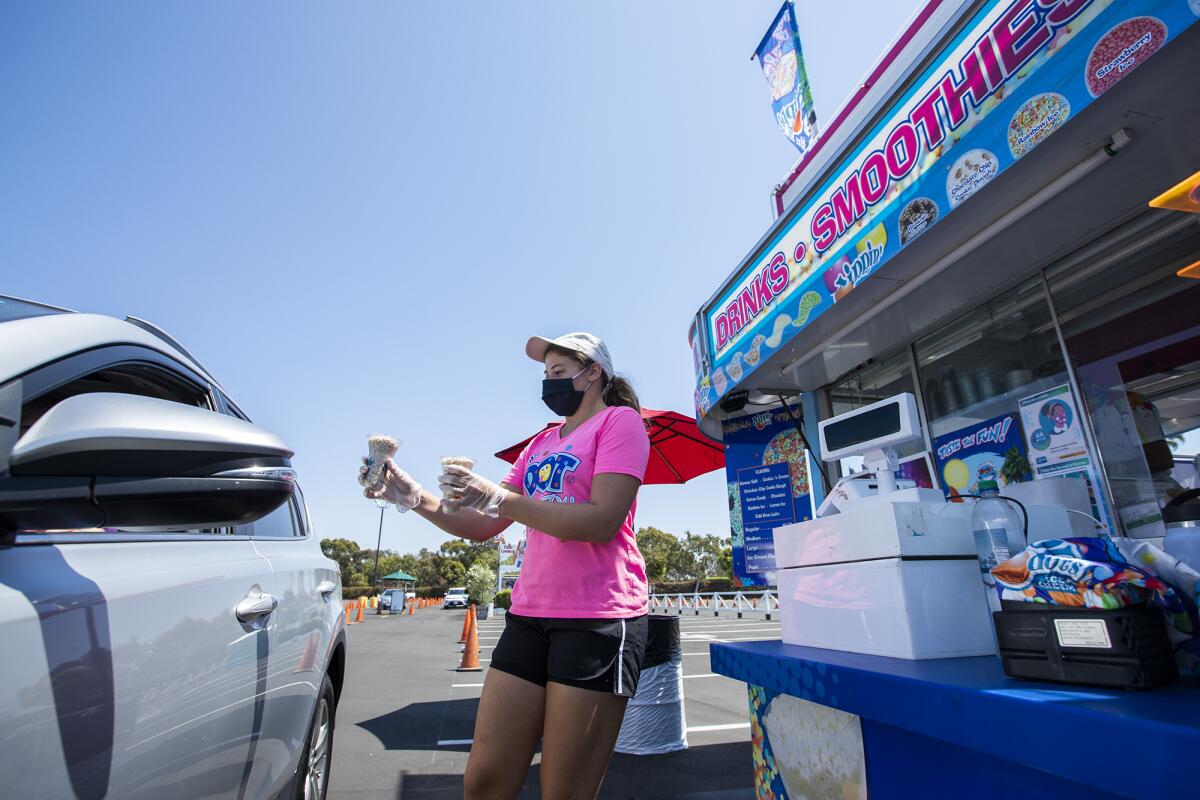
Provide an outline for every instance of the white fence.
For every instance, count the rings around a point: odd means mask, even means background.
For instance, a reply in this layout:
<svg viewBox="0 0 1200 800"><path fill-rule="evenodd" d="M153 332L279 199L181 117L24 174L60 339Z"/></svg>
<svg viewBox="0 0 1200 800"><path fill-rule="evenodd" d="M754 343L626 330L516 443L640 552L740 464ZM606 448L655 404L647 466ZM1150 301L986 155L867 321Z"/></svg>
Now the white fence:
<svg viewBox="0 0 1200 800"><path fill-rule="evenodd" d="M719 617L722 613L735 614L737 618L742 618L744 614L757 615L765 615L765 620L772 620L772 613L777 613L779 606L778 599L772 591L761 592L732 592L651 594L649 604L652 613L671 613L676 612L681 615L689 612L698 616L702 613L710 613Z"/></svg>

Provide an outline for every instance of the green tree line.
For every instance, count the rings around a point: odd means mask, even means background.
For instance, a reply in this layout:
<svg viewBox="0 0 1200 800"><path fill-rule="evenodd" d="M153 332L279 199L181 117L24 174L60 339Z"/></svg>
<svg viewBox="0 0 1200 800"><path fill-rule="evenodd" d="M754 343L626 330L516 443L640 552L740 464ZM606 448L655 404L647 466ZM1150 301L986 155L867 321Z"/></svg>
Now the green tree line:
<svg viewBox="0 0 1200 800"><path fill-rule="evenodd" d="M697 535L687 531L680 537L654 527L642 527L637 532L638 546L646 562L647 576L651 582L688 580L699 581L709 577L733 577L730 539L711 535ZM473 542L453 538L441 544L437 550L422 548L417 554L401 554L385 548L379 552L379 577L400 571L413 575L417 586L439 589L465 585L471 568L479 564L494 575L498 564L498 552L494 542ZM326 556L338 562L343 585L347 587L363 587L371 585L374 567L375 549L361 547L346 537L321 540L321 547Z"/></svg>
<svg viewBox="0 0 1200 800"><path fill-rule="evenodd" d="M399 571L413 575L417 586L445 589L452 586L463 586L470 568L478 563L494 574L498 564L498 555L495 543L475 542L456 539L442 543L437 550L422 548L417 554L401 554L385 548L379 552L379 577ZM321 548L326 556L338 562L344 587L371 586L376 551L372 548L361 548L355 541L344 538L322 539Z"/></svg>

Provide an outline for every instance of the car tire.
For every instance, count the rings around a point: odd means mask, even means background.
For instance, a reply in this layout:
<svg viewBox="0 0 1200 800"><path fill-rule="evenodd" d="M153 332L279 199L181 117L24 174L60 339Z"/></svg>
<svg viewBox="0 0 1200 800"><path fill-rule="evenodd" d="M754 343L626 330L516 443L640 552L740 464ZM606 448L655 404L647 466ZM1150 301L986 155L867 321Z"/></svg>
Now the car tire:
<svg viewBox="0 0 1200 800"><path fill-rule="evenodd" d="M330 767L332 760L335 725L336 699L331 681L327 675L322 678L321 688L310 723L295 780L294 800L324 800L328 788Z"/></svg>

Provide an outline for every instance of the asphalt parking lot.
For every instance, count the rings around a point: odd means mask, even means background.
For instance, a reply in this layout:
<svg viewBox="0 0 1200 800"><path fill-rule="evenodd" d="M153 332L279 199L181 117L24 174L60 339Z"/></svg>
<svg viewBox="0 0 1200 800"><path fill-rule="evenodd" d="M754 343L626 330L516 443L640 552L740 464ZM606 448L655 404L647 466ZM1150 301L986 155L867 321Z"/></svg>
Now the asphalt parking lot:
<svg viewBox="0 0 1200 800"><path fill-rule="evenodd" d="M462 797L462 782L477 705L491 652L503 627L503 617L479 622L482 673L457 673L463 612L436 608L419 611L413 616L366 616L364 623L349 627L347 678L339 707L329 796L335 800L364 800L370 798L438 799ZM681 617L687 750L655 756L614 755L600 798L727 800L754 796L745 685L711 673L707 649L710 642L779 638L779 622L704 614ZM535 757L520 798L540 798L539 755Z"/></svg>

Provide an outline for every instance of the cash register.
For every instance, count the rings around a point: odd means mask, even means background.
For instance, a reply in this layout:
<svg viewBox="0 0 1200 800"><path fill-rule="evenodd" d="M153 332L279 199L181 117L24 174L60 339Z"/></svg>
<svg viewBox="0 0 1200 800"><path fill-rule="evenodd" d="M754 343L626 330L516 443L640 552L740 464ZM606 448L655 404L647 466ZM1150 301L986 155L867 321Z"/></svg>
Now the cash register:
<svg viewBox="0 0 1200 800"><path fill-rule="evenodd" d="M814 647L910 659L941 658L993 654L992 631L970 525L972 503L948 503L941 492L896 479L897 448L924 440L914 395L903 393L820 422L819 431L821 458L827 462L862 455L864 470L841 478L821 504L816 518L773 530L783 642ZM1034 540L1070 535L1071 522L1062 506L1028 505L1029 537Z"/></svg>

